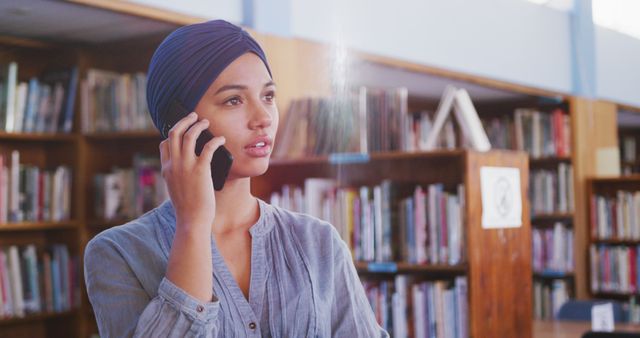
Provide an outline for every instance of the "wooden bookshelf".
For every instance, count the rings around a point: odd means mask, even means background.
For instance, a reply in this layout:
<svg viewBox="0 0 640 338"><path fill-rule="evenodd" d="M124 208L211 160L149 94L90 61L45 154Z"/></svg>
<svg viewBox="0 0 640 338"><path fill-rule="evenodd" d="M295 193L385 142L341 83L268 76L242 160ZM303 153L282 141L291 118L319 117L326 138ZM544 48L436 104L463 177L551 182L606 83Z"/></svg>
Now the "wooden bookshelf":
<svg viewBox="0 0 640 338"><path fill-rule="evenodd" d="M372 154L365 160L339 162L330 162L328 157L297 161L293 160L279 161L271 167L265 175L253 179L252 186L259 197L267 200L272 191L279 191L282 185L289 184L299 185L308 177L323 177L336 179L339 186L355 186L376 184L385 179L400 182L423 184L441 182L451 185L462 183L465 187L465 232L467 257L465 265L447 266L417 265L404 263L376 263L356 262L357 270L364 275L382 275L402 273L427 277L465 274L468 278L469 300L469 326L471 337L510 336L531 337L532 324L531 287L531 232L528 216L528 207L525 196L528 182L527 157L524 153L504 151L494 151L487 153L479 153L468 151L438 151L431 153L400 153ZM521 175L521 191L523 203L522 227L497 230L484 230L480 224L482 210L480 195L479 168L484 166L501 166L519 168Z"/></svg>
<svg viewBox="0 0 640 338"><path fill-rule="evenodd" d="M631 276L632 269L638 269L638 260L631 261L629 250L635 250L640 244L640 240L631 238L631 236L619 236L617 228L622 227L631 229L632 224L623 225L607 222L603 225L610 230L610 235L601 235L601 225L596 217L603 211L596 200L596 196L604 197L615 203L615 207L622 206L617 198L618 191L635 193L640 190L640 175L633 175L629 176L596 178L589 179L587 189L590 215L589 220L585 227L589 234L589 247L593 247L597 250L623 249L627 256L624 263L620 262L612 251L609 255L610 259L617 260L608 264L600 261L607 258L598 251L597 262L591 252L587 251L586 259L589 267L589 281L594 280L594 274L610 276L614 280L624 277L623 270L627 270L627 283L631 284L636 278ZM629 296L637 293L627 292L621 288L615 291L590 288L591 297L601 298L622 299L628 300ZM597 277L599 287L605 283ZM633 211L633 206L629 206L629 211ZM622 215L623 222L627 215ZM611 212L606 205L607 213ZM614 215L605 219L613 219ZM623 212L627 211L623 205ZM621 264L626 265L624 269ZM599 271L609 269L609 271Z"/></svg>

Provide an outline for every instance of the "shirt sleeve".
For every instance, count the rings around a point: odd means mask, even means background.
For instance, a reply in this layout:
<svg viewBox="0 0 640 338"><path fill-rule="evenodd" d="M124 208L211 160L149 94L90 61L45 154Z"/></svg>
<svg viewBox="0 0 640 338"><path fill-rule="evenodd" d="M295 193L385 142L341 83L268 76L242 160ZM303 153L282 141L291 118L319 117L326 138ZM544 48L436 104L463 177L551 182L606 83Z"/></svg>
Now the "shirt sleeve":
<svg viewBox="0 0 640 338"><path fill-rule="evenodd" d="M345 243L339 237L333 241L338 242L335 256L334 293L335 291L331 315L332 337L347 337L351 338L360 337L383 337L388 338L389 334L376 322L375 316L366 296L364 289L356 272L350 252Z"/></svg>
<svg viewBox="0 0 640 338"><path fill-rule="evenodd" d="M119 252L117 243L107 238L96 237L87 245L84 263L87 292L94 311L101 337L216 337L218 329L216 325L220 305L218 300L204 303L191 296L164 277L158 288L157 296L151 298L144 289L129 265Z"/></svg>

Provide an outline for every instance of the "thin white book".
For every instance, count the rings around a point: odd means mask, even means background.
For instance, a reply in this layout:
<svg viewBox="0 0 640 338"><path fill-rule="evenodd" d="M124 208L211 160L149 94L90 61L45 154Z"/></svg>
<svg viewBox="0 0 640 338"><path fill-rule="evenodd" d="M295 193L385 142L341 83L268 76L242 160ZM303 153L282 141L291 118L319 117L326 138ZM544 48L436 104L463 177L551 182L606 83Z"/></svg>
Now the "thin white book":
<svg viewBox="0 0 640 338"><path fill-rule="evenodd" d="M20 193L19 189L20 183L20 154L18 150L13 150L11 154L10 175L10 182L11 188L9 194L9 220L13 222L18 222L22 221L22 213L20 209L20 199L19 201Z"/></svg>
<svg viewBox="0 0 640 338"><path fill-rule="evenodd" d="M531 140L532 146L532 156L537 158L542 156L542 151L541 146L543 138L542 135L541 117L541 113L535 110L532 115L532 142Z"/></svg>
<svg viewBox="0 0 640 338"><path fill-rule="evenodd" d="M8 73L6 87L6 94L5 119L5 123L4 130L8 132L12 132L14 128L15 114L15 101L16 97L17 77L18 66L16 62L10 62L8 68Z"/></svg>
<svg viewBox="0 0 640 338"><path fill-rule="evenodd" d="M4 298L3 309L5 316L13 316L14 311L13 308L13 295L12 282L10 276L11 273L10 270L8 254L8 249L0 247L0 270L2 270L1 282L3 286L2 295L0 295Z"/></svg>
<svg viewBox="0 0 640 338"><path fill-rule="evenodd" d="M426 319L425 308L425 297L423 292L422 292L420 284L412 284L413 310L413 317L414 337L419 338L427 337L424 324Z"/></svg>
<svg viewBox="0 0 640 338"><path fill-rule="evenodd" d="M20 263L20 259L17 246L13 245L9 247L9 267L12 288L12 292L13 304L14 315L18 317L24 317L25 313L24 310L24 297L22 285L22 276Z"/></svg>
<svg viewBox="0 0 640 338"><path fill-rule="evenodd" d="M15 110L14 112L15 116L14 121L14 125L12 131L15 132L23 132L23 124L24 114L26 107L27 98L28 92L28 84L25 82L21 82L17 87L16 93Z"/></svg>
<svg viewBox="0 0 640 338"><path fill-rule="evenodd" d="M383 238L382 209L382 190L380 185L374 187L373 191L374 199L374 206L375 214L374 218L375 250L375 259L379 262L383 261Z"/></svg>
<svg viewBox="0 0 640 338"><path fill-rule="evenodd" d="M368 134L367 121L368 117L367 96L367 88L363 86L359 88L357 101L358 99L358 147L360 153L368 153Z"/></svg>
<svg viewBox="0 0 640 338"><path fill-rule="evenodd" d="M456 93L455 108L456 115L461 128L467 140L475 151L488 151L491 149L491 145L470 97L468 93L465 89L458 89Z"/></svg>
<svg viewBox="0 0 640 338"><path fill-rule="evenodd" d="M5 266L3 265L2 258L3 252L1 248L0 249L0 318L5 318L8 314L9 313L5 313L5 307L6 297L5 295L7 291L8 284L4 284L4 276L6 273Z"/></svg>
<svg viewBox="0 0 640 338"><path fill-rule="evenodd" d="M5 155L0 155L0 223L5 225L8 221L8 212L9 204L8 200L9 184L9 169L6 165Z"/></svg>

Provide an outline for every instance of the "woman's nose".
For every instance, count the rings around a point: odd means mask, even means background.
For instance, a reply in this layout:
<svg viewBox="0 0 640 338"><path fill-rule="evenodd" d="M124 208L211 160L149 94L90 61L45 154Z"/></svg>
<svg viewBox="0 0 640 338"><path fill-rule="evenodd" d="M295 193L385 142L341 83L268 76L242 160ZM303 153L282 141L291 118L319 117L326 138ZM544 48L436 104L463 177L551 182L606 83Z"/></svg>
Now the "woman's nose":
<svg viewBox="0 0 640 338"><path fill-rule="evenodd" d="M250 129L263 129L271 126L272 122L272 116L271 112L268 107L261 104L256 104L252 110L251 118L249 122L250 126Z"/></svg>

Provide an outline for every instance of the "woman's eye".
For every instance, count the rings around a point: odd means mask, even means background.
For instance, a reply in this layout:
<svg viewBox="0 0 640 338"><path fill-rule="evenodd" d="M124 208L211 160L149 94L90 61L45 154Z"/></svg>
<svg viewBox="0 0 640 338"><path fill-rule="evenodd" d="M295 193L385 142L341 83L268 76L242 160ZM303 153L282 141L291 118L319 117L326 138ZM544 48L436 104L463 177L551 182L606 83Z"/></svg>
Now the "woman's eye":
<svg viewBox="0 0 640 338"><path fill-rule="evenodd" d="M274 92L270 92L265 95L265 100L268 102L273 102L275 98L275 94Z"/></svg>
<svg viewBox="0 0 640 338"><path fill-rule="evenodd" d="M224 102L226 105L230 105L233 106L241 104L241 101L239 97L233 97Z"/></svg>

